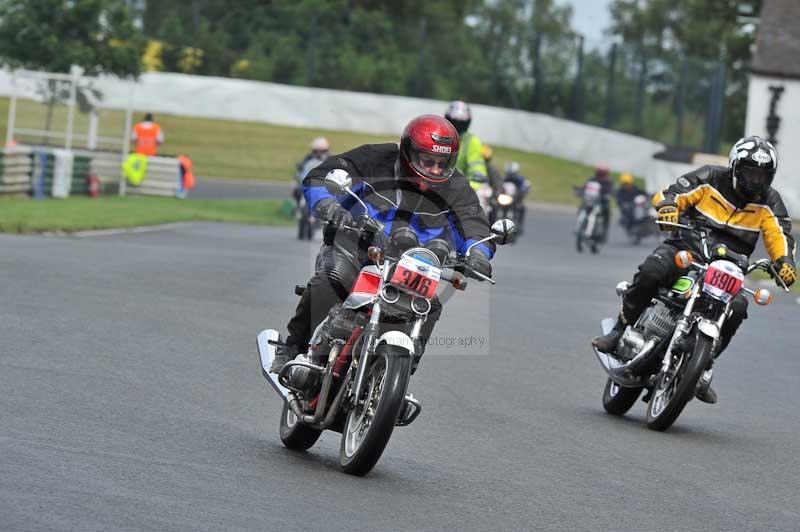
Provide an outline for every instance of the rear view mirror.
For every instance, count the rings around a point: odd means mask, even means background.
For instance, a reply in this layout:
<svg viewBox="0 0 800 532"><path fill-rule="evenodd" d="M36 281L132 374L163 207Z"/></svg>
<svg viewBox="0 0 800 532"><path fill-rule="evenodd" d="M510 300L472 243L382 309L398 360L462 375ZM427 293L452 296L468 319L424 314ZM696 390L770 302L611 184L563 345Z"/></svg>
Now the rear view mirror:
<svg viewBox="0 0 800 532"><path fill-rule="evenodd" d="M511 219L499 219L491 226L491 230L495 237L495 243L502 245L508 243L517 232L517 226Z"/></svg>
<svg viewBox="0 0 800 532"><path fill-rule="evenodd" d="M327 191L334 195L340 195L348 193L352 184L352 179L344 169L333 169L325 176L324 183Z"/></svg>

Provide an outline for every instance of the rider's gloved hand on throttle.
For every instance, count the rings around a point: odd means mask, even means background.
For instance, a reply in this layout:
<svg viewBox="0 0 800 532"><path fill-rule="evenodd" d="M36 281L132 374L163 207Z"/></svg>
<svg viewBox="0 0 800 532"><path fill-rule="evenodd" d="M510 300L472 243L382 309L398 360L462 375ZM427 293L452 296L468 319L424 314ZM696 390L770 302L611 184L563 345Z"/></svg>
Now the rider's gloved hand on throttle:
<svg viewBox="0 0 800 532"><path fill-rule="evenodd" d="M330 204L326 205L323 212L321 214L321 218L326 221L332 226L336 228L339 228L343 226L352 226L354 222L352 215L338 203L332 200Z"/></svg>
<svg viewBox="0 0 800 532"><path fill-rule="evenodd" d="M679 219L679 211L675 203L668 201L663 201L656 206L658 221L677 224ZM674 227L667 225L658 225L662 231L670 231L674 230Z"/></svg>
<svg viewBox="0 0 800 532"><path fill-rule="evenodd" d="M784 257L775 262L775 267L779 278L785 283L787 287L792 285L796 281L797 277L796 268L792 260L788 257Z"/></svg>
<svg viewBox="0 0 800 532"><path fill-rule="evenodd" d="M465 258L465 263L474 271L490 278L492 274L492 267L489 258L482 252L476 249L473 249L468 257Z"/></svg>
<svg viewBox="0 0 800 532"><path fill-rule="evenodd" d="M320 220L327 222L323 231L323 242L327 245L332 245L338 229L344 225L352 226L353 222L353 218L351 214L333 199L328 198L320 201L315 207L315 213Z"/></svg>

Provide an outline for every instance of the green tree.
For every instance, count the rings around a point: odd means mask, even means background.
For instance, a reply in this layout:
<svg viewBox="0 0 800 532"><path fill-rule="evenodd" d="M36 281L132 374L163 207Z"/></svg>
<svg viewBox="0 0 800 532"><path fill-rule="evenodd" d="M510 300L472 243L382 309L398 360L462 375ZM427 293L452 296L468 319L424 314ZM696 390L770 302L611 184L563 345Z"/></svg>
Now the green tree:
<svg viewBox="0 0 800 532"><path fill-rule="evenodd" d="M69 2L62 0L4 0L0 5L0 63L15 68L19 67L54 72L69 72L73 65L80 67L88 75L106 73L124 77L137 77L139 73L143 42L139 33L133 25L130 15L122 3L110 0L76 0ZM69 93L62 82L51 80L41 86L40 90L48 104L45 127L48 132L51 128L54 105ZM79 101L84 102L98 95L90 89L84 89L78 95Z"/></svg>
<svg viewBox="0 0 800 532"><path fill-rule="evenodd" d="M124 4L111 0L76 0L69 2L62 0L4 0L0 5L0 61L7 66L59 72L68 72L73 64L79 66L88 74L108 73L123 77L137 77L140 71L139 62L142 50L142 41L138 31L134 27Z"/></svg>
<svg viewBox="0 0 800 532"><path fill-rule="evenodd" d="M685 91L685 102L701 120L707 104L712 75L720 61L725 65L727 74L722 135L723 139L731 140L741 135L746 104L747 71L755 33L749 25L741 23L738 14L744 12L759 13L761 6L761 0L652 0L645 2L634 0L615 0L610 7L613 23L611 33L620 37L635 53L651 62L647 75L647 91L663 104L669 104L681 90ZM680 83L681 73L685 74L683 88Z"/></svg>

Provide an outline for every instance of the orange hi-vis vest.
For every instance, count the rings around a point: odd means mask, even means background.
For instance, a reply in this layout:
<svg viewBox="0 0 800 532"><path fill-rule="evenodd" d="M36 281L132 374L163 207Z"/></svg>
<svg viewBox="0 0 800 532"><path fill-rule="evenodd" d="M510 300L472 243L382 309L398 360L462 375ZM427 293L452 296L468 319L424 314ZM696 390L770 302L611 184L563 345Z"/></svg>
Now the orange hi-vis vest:
<svg viewBox="0 0 800 532"><path fill-rule="evenodd" d="M154 122L144 121L136 124L134 127L133 135L135 143L135 152L141 154L149 156L156 155L158 143L163 142L163 134L159 125Z"/></svg>

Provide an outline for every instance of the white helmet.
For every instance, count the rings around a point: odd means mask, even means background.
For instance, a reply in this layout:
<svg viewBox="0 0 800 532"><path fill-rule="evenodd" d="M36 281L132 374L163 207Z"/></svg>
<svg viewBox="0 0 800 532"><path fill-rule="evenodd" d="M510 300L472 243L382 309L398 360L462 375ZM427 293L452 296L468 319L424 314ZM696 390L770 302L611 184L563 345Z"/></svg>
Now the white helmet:
<svg viewBox="0 0 800 532"><path fill-rule="evenodd" d="M460 136L467 131L471 122L471 112L469 106L463 101L458 100L450 103L445 113L445 118L453 124Z"/></svg>
<svg viewBox="0 0 800 532"><path fill-rule="evenodd" d="M508 174L515 174L519 173L520 169L520 164L514 161L510 161L505 164L505 172Z"/></svg>
<svg viewBox="0 0 800 532"><path fill-rule="evenodd" d="M313 139L310 145L311 151L328 152L330 148L330 144L328 140L324 137L320 136Z"/></svg>

